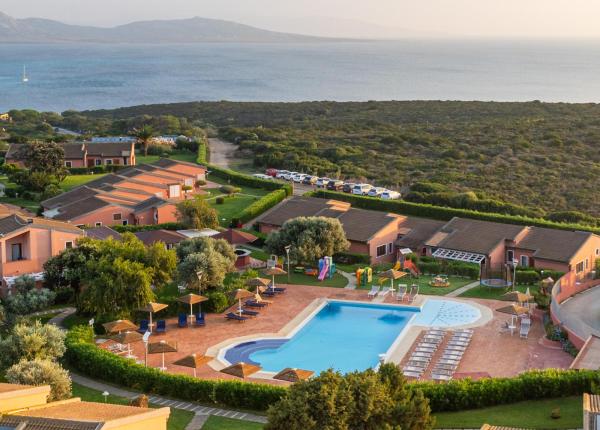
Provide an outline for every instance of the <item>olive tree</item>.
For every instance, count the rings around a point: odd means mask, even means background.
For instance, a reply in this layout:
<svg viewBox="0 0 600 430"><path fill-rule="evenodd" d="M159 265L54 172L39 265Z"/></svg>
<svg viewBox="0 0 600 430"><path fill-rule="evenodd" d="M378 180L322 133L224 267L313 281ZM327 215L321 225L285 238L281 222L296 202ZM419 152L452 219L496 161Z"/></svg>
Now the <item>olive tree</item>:
<svg viewBox="0 0 600 430"><path fill-rule="evenodd" d="M177 209L177 218L179 222L189 229L216 228L219 226L217 211L208 204L204 199L198 198L186 200L180 202L176 205Z"/></svg>
<svg viewBox="0 0 600 430"><path fill-rule="evenodd" d="M68 372L57 363L51 360L39 359L29 361L23 360L7 369L5 377L9 383L40 386L38 385L50 385L51 389L48 399L49 402L71 398L71 381Z"/></svg>
<svg viewBox="0 0 600 430"><path fill-rule="evenodd" d="M206 237L199 237L180 242L177 248L177 255L179 263L177 267L180 281L196 288L202 291L209 287L216 287L221 286L227 273L233 271L236 259L236 255L233 248L228 242L223 239L214 239Z"/></svg>
<svg viewBox="0 0 600 430"><path fill-rule="evenodd" d="M65 351L65 333L57 327L53 325L44 325L38 320L33 323L25 322L17 323L5 338L0 338L0 350L3 352L0 355L0 363L7 367L21 360L26 360L43 359L55 361L62 357Z"/></svg>
<svg viewBox="0 0 600 430"><path fill-rule="evenodd" d="M286 221L279 231L271 233L267 239L265 245L268 252L278 255L285 255L285 247L290 245L290 258L301 263L312 263L323 256L331 256L336 253L346 251L350 246L342 226L338 219L323 217L299 217Z"/></svg>

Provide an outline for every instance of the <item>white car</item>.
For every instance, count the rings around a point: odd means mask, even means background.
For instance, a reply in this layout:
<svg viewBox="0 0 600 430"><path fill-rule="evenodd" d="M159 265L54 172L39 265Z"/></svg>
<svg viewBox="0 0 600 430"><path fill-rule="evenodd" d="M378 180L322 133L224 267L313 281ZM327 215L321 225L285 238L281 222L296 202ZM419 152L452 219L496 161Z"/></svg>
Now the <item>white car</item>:
<svg viewBox="0 0 600 430"><path fill-rule="evenodd" d="M385 188L377 187L372 187L367 194L368 196L373 197L380 197L386 190Z"/></svg>
<svg viewBox="0 0 600 430"><path fill-rule="evenodd" d="M366 184L362 183L364 184L356 184L352 190L352 194L359 195L367 195L371 189L372 188L373 188L370 184Z"/></svg>
<svg viewBox="0 0 600 430"><path fill-rule="evenodd" d="M256 178L265 180L269 180L274 179L270 176L265 174L256 173L258 174L253 174L252 176Z"/></svg>
<svg viewBox="0 0 600 430"><path fill-rule="evenodd" d="M298 174L298 172L288 172L283 176L283 180L284 179L288 181L291 181L294 176Z"/></svg>
<svg viewBox="0 0 600 430"><path fill-rule="evenodd" d="M292 180L297 183L301 183L306 176L308 176L308 175L301 173L302 174L297 174L292 177Z"/></svg>
<svg viewBox="0 0 600 430"><path fill-rule="evenodd" d="M316 186L319 188L325 188L327 185L331 180L332 179L328 178L324 177L326 178L319 178L316 183Z"/></svg>
<svg viewBox="0 0 600 430"><path fill-rule="evenodd" d="M279 170L276 175L276 178L279 179L285 179L285 176L292 173L286 170Z"/></svg>
<svg viewBox="0 0 600 430"><path fill-rule="evenodd" d="M390 190L387 190L383 192L381 196L382 199L391 200L400 199L401 195L399 192Z"/></svg>

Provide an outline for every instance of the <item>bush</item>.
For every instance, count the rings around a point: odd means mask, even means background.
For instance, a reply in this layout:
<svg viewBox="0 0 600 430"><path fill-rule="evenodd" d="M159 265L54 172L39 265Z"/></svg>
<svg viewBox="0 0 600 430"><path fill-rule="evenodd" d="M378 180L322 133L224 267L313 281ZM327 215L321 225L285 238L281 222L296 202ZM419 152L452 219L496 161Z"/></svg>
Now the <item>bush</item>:
<svg viewBox="0 0 600 430"><path fill-rule="evenodd" d="M67 399L71 397L71 381L68 372L57 363L47 360L38 359L30 361L22 361L10 367L6 372L6 379L11 383L29 385L50 385L51 389L50 394L48 397L48 402Z"/></svg>
<svg viewBox="0 0 600 430"><path fill-rule="evenodd" d="M224 185L220 187L220 191L225 194L231 195L234 194L241 192L241 188L230 185Z"/></svg>
<svg viewBox="0 0 600 430"><path fill-rule="evenodd" d="M225 199L223 198L225 197L220 196L216 198L216 204L224 204Z"/></svg>
<svg viewBox="0 0 600 430"><path fill-rule="evenodd" d="M3 352L0 355L0 365L9 366L14 364L22 360L42 359L54 361L62 357L65 351L64 341L65 337L64 332L54 325L42 324L38 320L33 323L26 321L15 325L10 332L10 334L4 338L0 338L0 350Z"/></svg>
<svg viewBox="0 0 600 430"><path fill-rule="evenodd" d="M170 156L173 152L173 148L172 147L168 145L153 144L148 146L148 155L150 155L166 157Z"/></svg>
<svg viewBox="0 0 600 430"><path fill-rule="evenodd" d="M292 195L292 185L270 180L265 180L257 178L227 169L211 165L209 167L211 174L223 179L230 181L233 184L258 188L274 191L275 190L285 190L287 196Z"/></svg>
<svg viewBox="0 0 600 430"><path fill-rule="evenodd" d="M522 284L534 284L540 281L540 274L537 272L533 270L518 270L520 271L516 271L516 282Z"/></svg>
<svg viewBox="0 0 600 430"><path fill-rule="evenodd" d="M286 191L282 189L279 189L264 196L247 207L239 214L237 218L233 219L232 224L236 225L250 221L282 201L287 197Z"/></svg>
<svg viewBox="0 0 600 430"><path fill-rule="evenodd" d="M196 185L197 187L204 186L208 183L204 180L197 180L196 183Z"/></svg>
<svg viewBox="0 0 600 430"><path fill-rule="evenodd" d="M441 273L441 263L434 261L430 262L420 261L418 265L419 270L424 274L437 274Z"/></svg>
<svg viewBox="0 0 600 430"><path fill-rule="evenodd" d="M370 257L368 254L364 254L345 252L340 252L333 255L334 262L342 264L361 264L370 265Z"/></svg>
<svg viewBox="0 0 600 430"><path fill-rule="evenodd" d="M209 299L203 303L203 307L207 312L220 313L227 309L231 305L229 301L227 296L222 292L217 291L207 292L206 297Z"/></svg>
<svg viewBox="0 0 600 430"><path fill-rule="evenodd" d="M181 230L185 228L181 223L171 222L167 223L158 224L150 225L117 225L111 226L112 229L120 233L130 232L133 233L141 231L150 231L163 229L166 230Z"/></svg>

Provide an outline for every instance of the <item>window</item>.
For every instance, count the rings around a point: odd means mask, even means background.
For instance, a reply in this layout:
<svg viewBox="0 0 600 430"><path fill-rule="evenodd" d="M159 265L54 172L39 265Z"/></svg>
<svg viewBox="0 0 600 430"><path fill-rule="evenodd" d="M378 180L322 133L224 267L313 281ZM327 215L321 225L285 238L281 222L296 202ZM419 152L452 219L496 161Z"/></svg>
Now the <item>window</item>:
<svg viewBox="0 0 600 430"><path fill-rule="evenodd" d="M24 259L23 258L22 249L22 245L21 243L11 244L11 251L12 261L16 261Z"/></svg>
<svg viewBox="0 0 600 430"><path fill-rule="evenodd" d="M381 257L385 255L386 253L386 245L384 244L385 245L381 245L376 248L376 255L377 257Z"/></svg>
<svg viewBox="0 0 600 430"><path fill-rule="evenodd" d="M514 260L514 251L512 250L508 250L507 253L507 262L512 264Z"/></svg>
<svg viewBox="0 0 600 430"><path fill-rule="evenodd" d="M529 257L526 255L521 255L520 260L520 265L524 267L528 267L529 265Z"/></svg>
<svg viewBox="0 0 600 430"><path fill-rule="evenodd" d="M122 225L128 225L128 220L123 220L122 223Z"/></svg>
<svg viewBox="0 0 600 430"><path fill-rule="evenodd" d="M166 243L166 249L169 250L173 249L174 245L172 243L168 243L167 245Z"/></svg>
<svg viewBox="0 0 600 430"><path fill-rule="evenodd" d="M96 222L95 225L95 227L100 227L102 226L102 222Z"/></svg>
<svg viewBox="0 0 600 430"><path fill-rule="evenodd" d="M585 260L585 269L587 270L589 267L589 262L587 258Z"/></svg>
<svg viewBox="0 0 600 430"><path fill-rule="evenodd" d="M65 161L65 167L70 168L72 167L72 162L70 161Z"/></svg>
<svg viewBox="0 0 600 430"><path fill-rule="evenodd" d="M73 248L73 243L72 241L68 241L66 242L65 243L65 249L69 249Z"/></svg>
<svg viewBox="0 0 600 430"><path fill-rule="evenodd" d="M595 253L597 256L600 255L600 248L596 248Z"/></svg>
<svg viewBox="0 0 600 430"><path fill-rule="evenodd" d="M584 263L583 261L576 264L576 273L582 273L584 270Z"/></svg>
<svg viewBox="0 0 600 430"><path fill-rule="evenodd" d="M120 221L122 217L121 213L117 213L113 214L113 220L118 221L119 219Z"/></svg>
<svg viewBox="0 0 600 430"><path fill-rule="evenodd" d="M105 162L106 165L111 165L113 164L113 160L111 159L106 159Z"/></svg>
<svg viewBox="0 0 600 430"><path fill-rule="evenodd" d="M393 252L393 243L388 243L387 246L387 254L392 254Z"/></svg>
<svg viewBox="0 0 600 430"><path fill-rule="evenodd" d="M100 166L102 164L102 160L100 159L95 159L94 162L96 166Z"/></svg>

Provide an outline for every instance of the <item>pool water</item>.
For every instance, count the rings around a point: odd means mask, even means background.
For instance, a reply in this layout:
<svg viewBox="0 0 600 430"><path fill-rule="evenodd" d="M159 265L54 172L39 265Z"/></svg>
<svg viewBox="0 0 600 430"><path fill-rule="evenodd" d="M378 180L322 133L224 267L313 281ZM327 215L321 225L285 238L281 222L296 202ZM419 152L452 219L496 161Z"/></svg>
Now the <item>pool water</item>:
<svg viewBox="0 0 600 430"><path fill-rule="evenodd" d="M306 369L318 373L329 368L333 368L344 373L375 367L378 363L380 354L384 354L408 325L451 327L471 323L479 319L481 315L478 309L466 303L435 299L428 299L422 308L412 307L337 301L330 301L320 310L298 331L289 339L265 339L241 343L228 349L225 354L225 359L231 363L242 361L260 365L265 371L277 372L287 367Z"/></svg>

